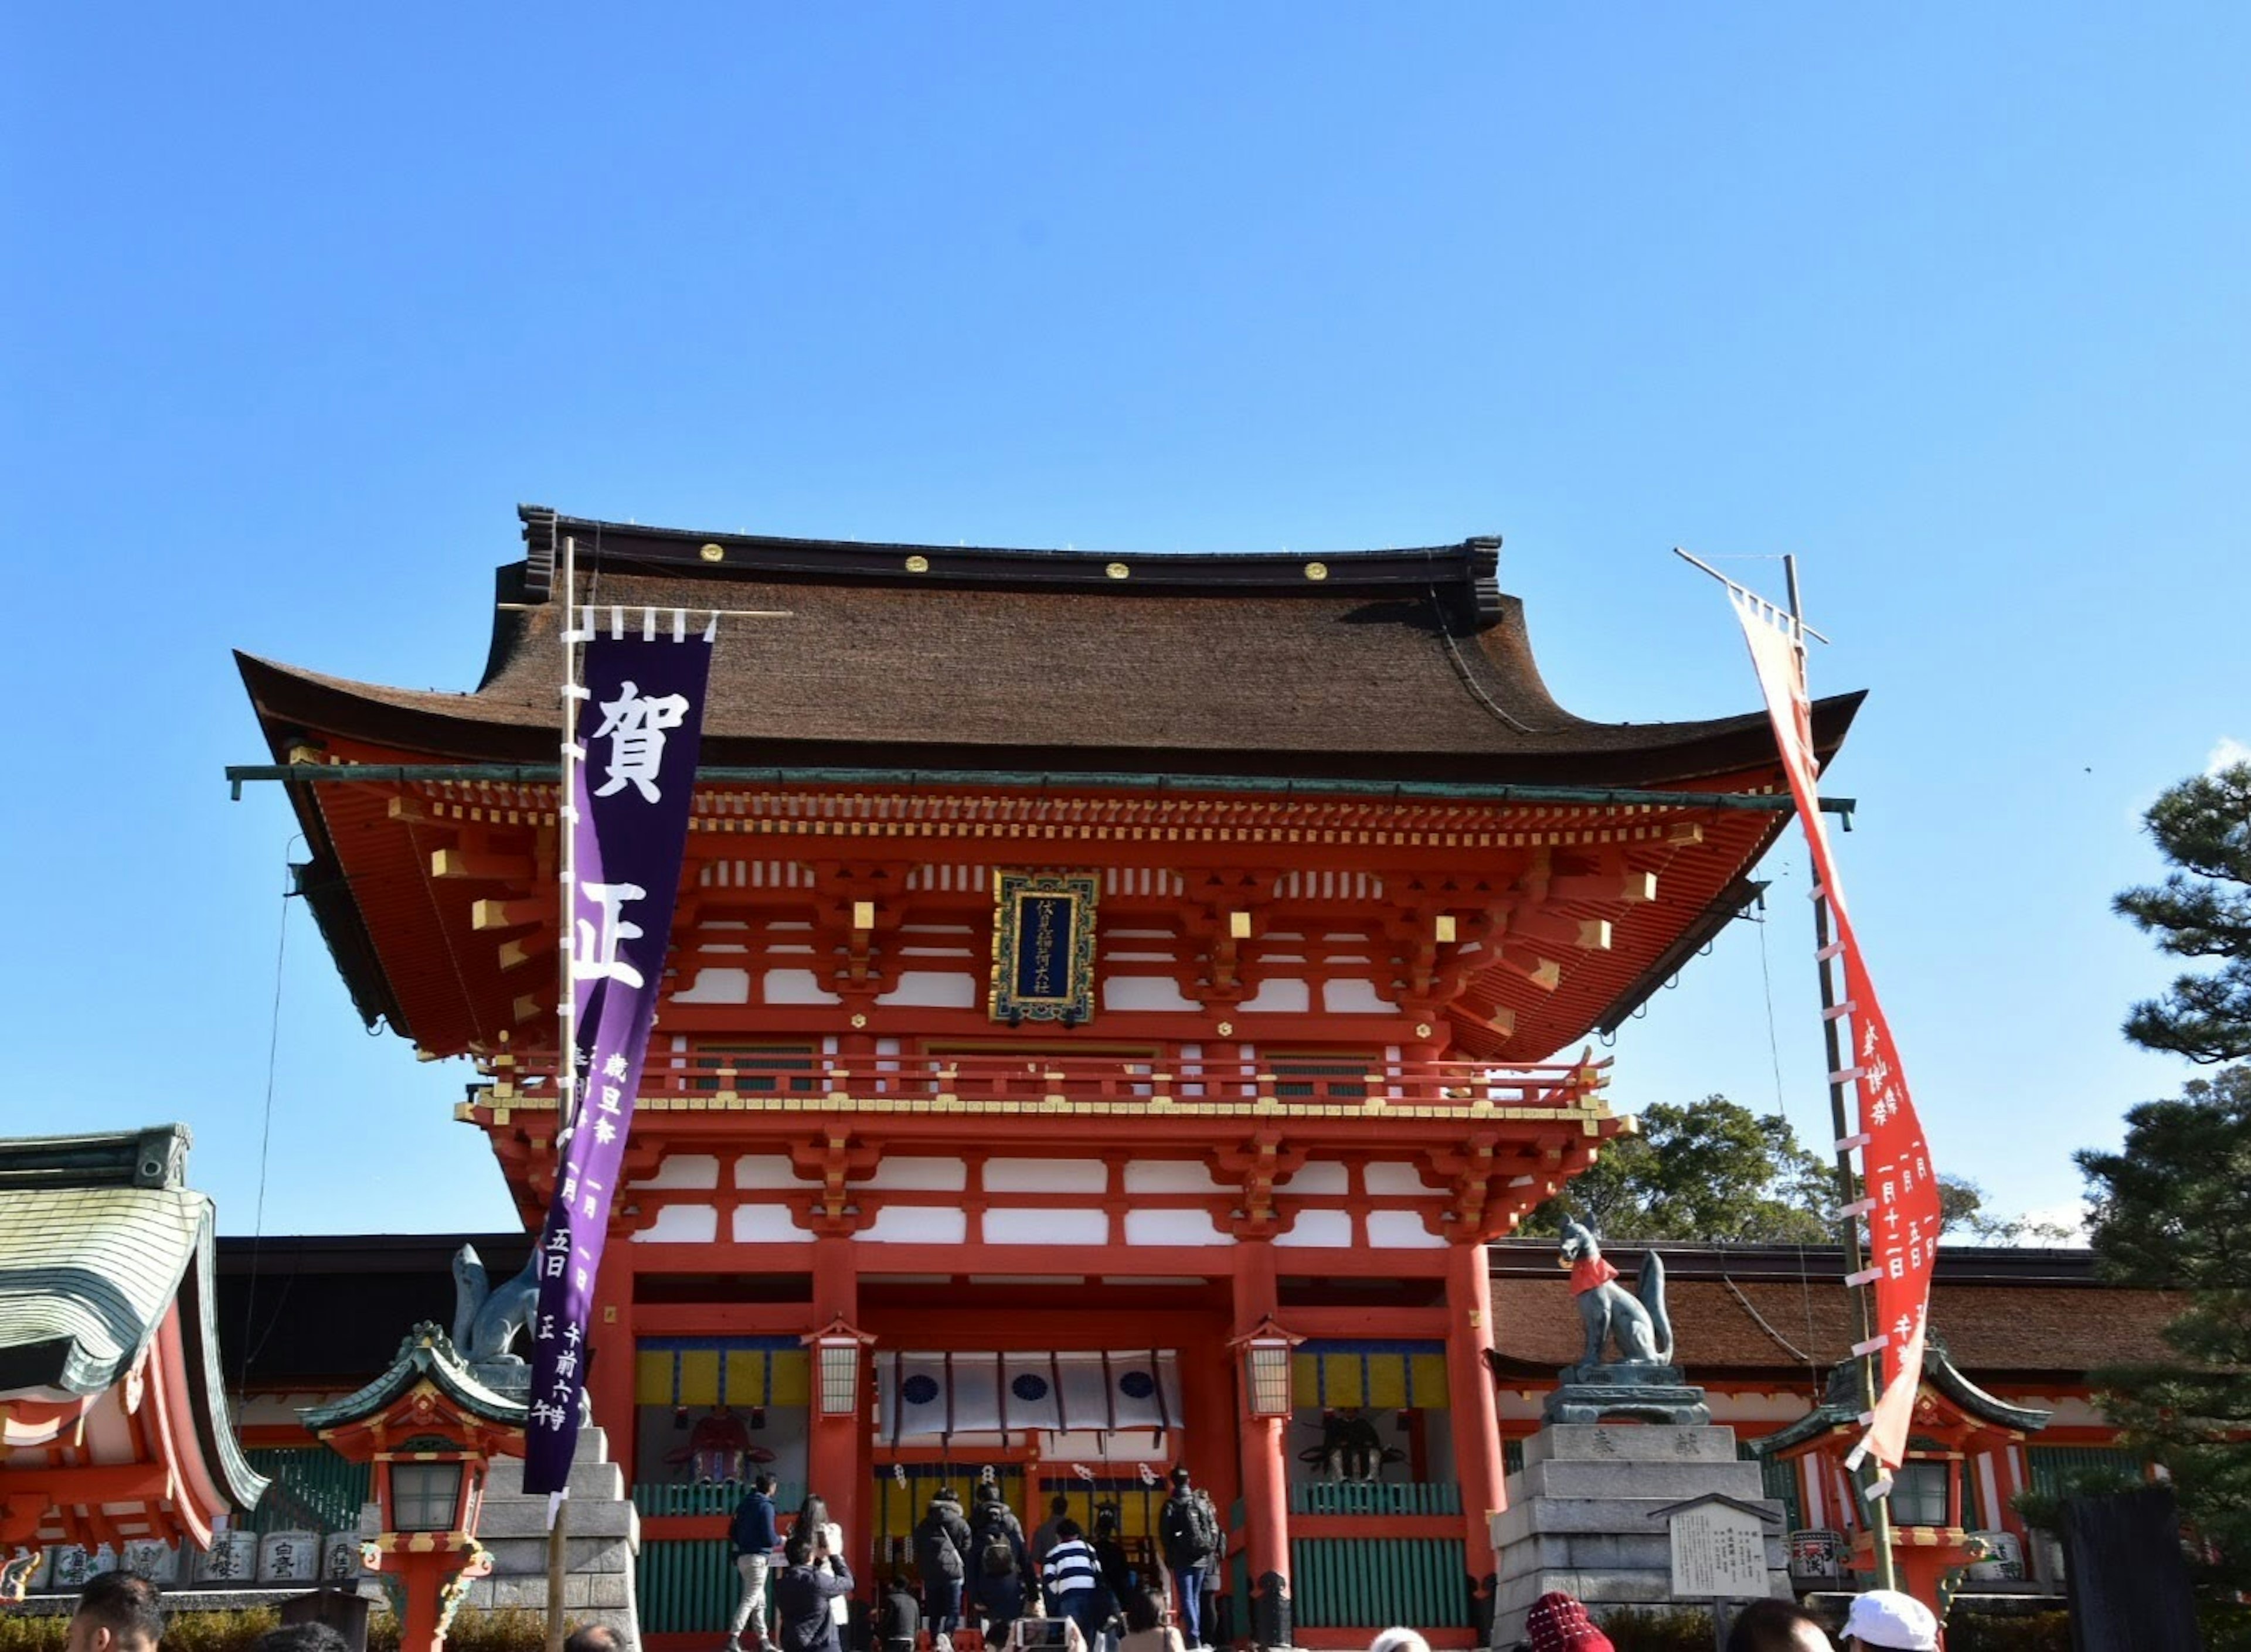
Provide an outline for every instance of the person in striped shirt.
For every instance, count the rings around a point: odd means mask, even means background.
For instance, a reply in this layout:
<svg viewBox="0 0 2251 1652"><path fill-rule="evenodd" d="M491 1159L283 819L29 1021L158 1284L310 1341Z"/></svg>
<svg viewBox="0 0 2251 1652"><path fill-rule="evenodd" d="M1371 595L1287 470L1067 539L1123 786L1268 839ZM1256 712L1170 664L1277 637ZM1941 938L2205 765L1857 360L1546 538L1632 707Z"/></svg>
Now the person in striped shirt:
<svg viewBox="0 0 2251 1652"><path fill-rule="evenodd" d="M1103 1593L1099 1560L1076 1521L1066 1517L1056 1524L1056 1541L1048 1552L1042 1569L1042 1581L1053 1612L1076 1622L1089 1648L1096 1646L1101 1626L1098 1617Z"/></svg>

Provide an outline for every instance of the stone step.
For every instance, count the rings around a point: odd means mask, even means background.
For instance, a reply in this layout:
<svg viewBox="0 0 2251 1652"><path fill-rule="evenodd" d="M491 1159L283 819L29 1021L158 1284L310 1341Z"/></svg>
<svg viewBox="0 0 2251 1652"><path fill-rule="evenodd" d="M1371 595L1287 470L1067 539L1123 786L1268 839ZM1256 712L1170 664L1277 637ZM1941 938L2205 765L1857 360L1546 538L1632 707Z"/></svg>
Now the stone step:
<svg viewBox="0 0 2251 1652"><path fill-rule="evenodd" d="M1532 1462L1506 1483L1510 1503L1540 1497L1662 1497L1680 1501L1715 1491L1749 1502L1765 1497L1762 1469L1755 1462L1728 1461L1634 1461L1570 1459Z"/></svg>
<svg viewBox="0 0 2251 1652"><path fill-rule="evenodd" d="M1642 1497L1557 1498L1543 1497L1527 1498L1493 1516L1488 1527L1496 1549L1529 1535L1550 1533L1665 1531L1665 1522L1656 1517L1661 1510L1686 1500L1687 1496L1660 1496ZM1762 1501L1762 1507L1777 1517L1770 1529L1778 1537L1783 1531L1779 1503Z"/></svg>
<svg viewBox="0 0 2251 1652"><path fill-rule="evenodd" d="M633 1503L623 1499L582 1499L575 1496L568 1501L564 1522L568 1538L623 1538L638 1543L639 1515ZM548 1531L546 1497L505 1496L487 1498L477 1529L481 1540L545 1537Z"/></svg>
<svg viewBox="0 0 2251 1652"><path fill-rule="evenodd" d="M1662 1530L1649 1535L1617 1533L1538 1534L1518 1540L1499 1553L1496 1574L1504 1579L1539 1570L1655 1570L1670 1573L1670 1538ZM1770 1571L1783 1569L1786 1562L1785 1541L1777 1534L1766 1540L1764 1559Z"/></svg>
<svg viewBox="0 0 2251 1652"><path fill-rule="evenodd" d="M591 1538L584 1540L565 1539L566 1568L571 1572L607 1573L633 1570L634 1552L633 1546L618 1538ZM484 1542L492 1556L495 1575L547 1575L550 1546L546 1539L516 1538Z"/></svg>
<svg viewBox="0 0 2251 1652"><path fill-rule="evenodd" d="M1737 1461L1737 1447L1733 1429L1721 1426L1596 1423L1546 1425L1524 1442L1525 1465L1544 1461L1639 1461L1732 1462Z"/></svg>
<svg viewBox="0 0 2251 1652"><path fill-rule="evenodd" d="M570 1496L574 1503L614 1500L626 1496L626 1487L620 1465L598 1461L574 1462L569 1478ZM523 1497L523 1464L517 1459L495 1459L487 1476L487 1500L502 1497ZM537 1498L544 1504L545 1499L543 1494Z"/></svg>

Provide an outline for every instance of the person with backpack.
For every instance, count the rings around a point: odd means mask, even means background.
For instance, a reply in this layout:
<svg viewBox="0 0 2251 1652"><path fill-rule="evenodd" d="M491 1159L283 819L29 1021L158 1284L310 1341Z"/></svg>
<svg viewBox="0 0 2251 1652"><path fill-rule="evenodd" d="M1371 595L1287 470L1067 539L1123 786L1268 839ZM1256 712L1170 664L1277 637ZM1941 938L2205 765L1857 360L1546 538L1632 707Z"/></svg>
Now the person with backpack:
<svg viewBox="0 0 2251 1652"><path fill-rule="evenodd" d="M973 1550L981 1560L994 1534L998 1532L1012 1555L1014 1570L1029 1583L1032 1571L1023 1530L1015 1512L1008 1503L997 1482L983 1477L974 1489L969 1522L973 1541Z"/></svg>
<svg viewBox="0 0 2251 1652"><path fill-rule="evenodd" d="M1008 1527L989 1520L979 1530L973 1528L973 1567L967 1588L971 1613L987 1620L984 1633L988 1648L1005 1645L1012 1626L1025 1611L1026 1590L1024 1552L1021 1539L1012 1542Z"/></svg>
<svg viewBox="0 0 2251 1652"><path fill-rule="evenodd" d="M962 1515L959 1501L951 1488L941 1488L934 1496L925 1516L914 1529L913 1540L918 1571L922 1583L927 1626L934 1635L948 1633L960 1627L965 1589L972 1549L971 1531Z"/></svg>
<svg viewBox="0 0 2251 1652"><path fill-rule="evenodd" d="M748 1490L738 1504L731 1523L730 1540L740 1580L740 1592L724 1652L743 1652L745 1629L749 1628L751 1652L767 1652L770 1643L766 1623L766 1587L772 1557L779 1544L772 1494L777 1483L770 1473L757 1474Z"/></svg>
<svg viewBox="0 0 2251 1652"><path fill-rule="evenodd" d="M1210 1506L1198 1498L1190 1485L1190 1476L1185 1467L1176 1467L1170 1476L1172 1489L1160 1517L1160 1540L1163 1557L1177 1584L1179 1626L1183 1641L1190 1648L1209 1645L1202 1619L1207 1573L1216 1574L1218 1566L1220 1538Z"/></svg>

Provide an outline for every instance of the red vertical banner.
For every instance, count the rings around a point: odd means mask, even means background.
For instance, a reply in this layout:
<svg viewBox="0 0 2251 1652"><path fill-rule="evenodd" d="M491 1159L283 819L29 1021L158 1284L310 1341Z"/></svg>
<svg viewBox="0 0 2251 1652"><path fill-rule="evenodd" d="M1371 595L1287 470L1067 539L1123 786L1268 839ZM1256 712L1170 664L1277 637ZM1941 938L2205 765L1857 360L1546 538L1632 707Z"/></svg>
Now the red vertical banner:
<svg viewBox="0 0 2251 1652"><path fill-rule="evenodd" d="M1853 1213L1867 1224L1869 1266L1846 1283L1873 1289L1872 1336L1855 1353L1881 1352L1882 1382L1869 1429L1850 1461L1873 1453L1882 1469L1881 1488L1902 1461L1922 1365L1929 1286L1942 1220L1937 1183L1896 1047L1846 905L1819 805L1803 651L1793 620L1738 588L1729 588L1760 679L1819 888L1834 919L1835 950L1844 964L1845 995L1838 1007L1846 1024L1846 1067L1832 1079L1854 1086L1864 1197Z"/></svg>

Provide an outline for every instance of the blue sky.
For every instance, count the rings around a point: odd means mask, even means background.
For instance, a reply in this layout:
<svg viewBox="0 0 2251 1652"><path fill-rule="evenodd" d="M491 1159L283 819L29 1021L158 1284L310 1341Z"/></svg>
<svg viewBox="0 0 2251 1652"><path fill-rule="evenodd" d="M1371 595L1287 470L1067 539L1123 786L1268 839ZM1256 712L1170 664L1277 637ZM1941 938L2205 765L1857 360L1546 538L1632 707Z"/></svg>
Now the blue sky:
<svg viewBox="0 0 2251 1652"><path fill-rule="evenodd" d="M2116 1142L2123 1109L2188 1075L2116 1037L2124 1007L2169 974L2107 897L2157 871L2137 811L2251 727L2242 481L2251 419L2248 11L2240 6L1118 6L53 9L20 11L1 69L0 461L16 611L4 669L18 761L1 819L14 909L0 980L15 1068L0 1131L189 1120L226 1233L477 1227L508 1221L497 1172L449 1108L465 1074L361 1033L305 914L290 915L274 1016L291 816L271 789L230 805L219 769L262 756L230 647L392 684L467 688L482 660L490 567L516 555L515 502L691 528L1129 550L1340 549L1497 533L1553 688L1583 715L1650 721L1749 709L1756 688L1724 604L1667 553L1802 556L1819 690L1873 690L1831 790L1863 799L1844 854L1856 909L1938 1158L2014 1210L2074 1200L2073 1148ZM1801 850L1782 848L1769 927L1738 925L1618 1039L1617 1101L1628 1108L1722 1091L1825 1135ZM1779 591L1776 563L1726 564Z"/></svg>

